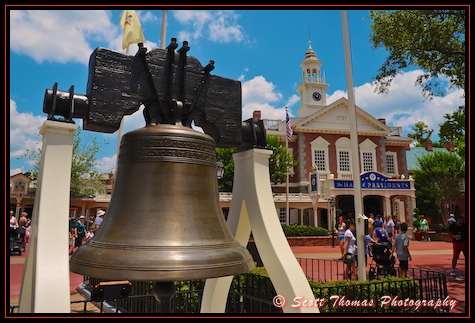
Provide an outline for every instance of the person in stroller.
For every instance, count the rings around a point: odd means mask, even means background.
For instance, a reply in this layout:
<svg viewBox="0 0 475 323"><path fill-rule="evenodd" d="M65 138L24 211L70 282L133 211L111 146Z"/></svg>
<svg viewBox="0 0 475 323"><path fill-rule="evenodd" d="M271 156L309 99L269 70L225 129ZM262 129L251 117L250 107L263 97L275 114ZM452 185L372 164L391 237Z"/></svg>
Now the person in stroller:
<svg viewBox="0 0 475 323"><path fill-rule="evenodd" d="M378 227L373 232L373 239L378 243L373 243L369 245L369 254L372 259L369 271L369 279L375 279L379 276L396 276L396 272L394 266L396 261L392 251L393 246L386 231L382 228Z"/></svg>

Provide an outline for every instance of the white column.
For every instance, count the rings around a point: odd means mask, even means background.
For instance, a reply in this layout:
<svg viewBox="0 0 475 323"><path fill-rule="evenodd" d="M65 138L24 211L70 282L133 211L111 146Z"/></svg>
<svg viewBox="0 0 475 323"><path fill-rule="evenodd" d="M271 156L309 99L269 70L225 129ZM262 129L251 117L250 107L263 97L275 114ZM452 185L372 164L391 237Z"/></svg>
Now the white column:
<svg viewBox="0 0 475 323"><path fill-rule="evenodd" d="M68 247L70 183L73 140L77 125L69 123L46 120L39 133L43 136L43 144L32 219L32 224L28 250L24 268L23 277L19 301L19 313L70 313L70 280Z"/></svg>
<svg viewBox="0 0 475 323"><path fill-rule="evenodd" d="M384 199L384 205L385 213L383 215L385 219L386 215L393 215L391 211L391 200L389 196L385 196Z"/></svg>
<svg viewBox="0 0 475 323"><path fill-rule="evenodd" d="M270 150L254 149L234 154L235 168L233 196L228 217L228 225L236 240L243 246L247 246L251 230L260 256L277 293L285 299L285 304L282 308L284 313L319 313L319 309L315 306L299 307L293 306L295 297L300 297L304 300L316 302L314 296L307 279L301 267L292 251L284 234L275 207L270 184L269 169L269 158L272 153ZM233 276L207 279L203 293L201 313L224 313L230 286Z"/></svg>

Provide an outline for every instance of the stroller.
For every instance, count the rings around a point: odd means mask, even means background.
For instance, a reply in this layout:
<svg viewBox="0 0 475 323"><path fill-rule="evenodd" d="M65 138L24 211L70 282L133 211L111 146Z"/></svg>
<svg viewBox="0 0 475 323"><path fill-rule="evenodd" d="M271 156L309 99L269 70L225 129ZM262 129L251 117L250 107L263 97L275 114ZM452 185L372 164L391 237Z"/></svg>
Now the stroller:
<svg viewBox="0 0 475 323"><path fill-rule="evenodd" d="M26 233L26 229L22 227L18 227L20 228L10 228L10 255L15 254L21 255L26 245L25 238Z"/></svg>
<svg viewBox="0 0 475 323"><path fill-rule="evenodd" d="M369 255L372 259L369 270L369 279L376 279L381 276L383 277L392 276L396 276L396 271L394 267L396 261L394 256L392 254L392 243L388 240L383 238L383 239L378 240L378 243L373 243L368 246Z"/></svg>

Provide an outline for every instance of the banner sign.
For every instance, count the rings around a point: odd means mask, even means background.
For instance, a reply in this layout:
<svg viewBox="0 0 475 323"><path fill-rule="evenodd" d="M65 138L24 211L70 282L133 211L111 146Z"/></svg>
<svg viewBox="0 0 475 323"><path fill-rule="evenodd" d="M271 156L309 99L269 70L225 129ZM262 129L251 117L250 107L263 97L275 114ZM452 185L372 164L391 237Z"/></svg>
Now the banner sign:
<svg viewBox="0 0 475 323"><path fill-rule="evenodd" d="M407 190L411 189L410 181L394 180L388 178L378 173L372 172L368 172L360 176L361 180L361 189L392 190L390 189L399 190ZM353 180L334 180L334 189L349 189L354 188Z"/></svg>
<svg viewBox="0 0 475 323"><path fill-rule="evenodd" d="M317 173L315 173L310 175L311 191L312 192L318 192L318 186Z"/></svg>

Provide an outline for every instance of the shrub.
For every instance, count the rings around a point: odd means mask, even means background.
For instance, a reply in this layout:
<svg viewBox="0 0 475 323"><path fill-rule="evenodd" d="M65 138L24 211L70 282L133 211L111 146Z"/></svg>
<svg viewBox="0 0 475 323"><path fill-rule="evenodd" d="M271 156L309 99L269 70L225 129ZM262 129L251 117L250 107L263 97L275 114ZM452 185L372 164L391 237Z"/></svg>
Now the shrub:
<svg viewBox="0 0 475 323"><path fill-rule="evenodd" d="M310 226L306 225L283 225L283 230L286 237L310 236L327 236L330 234L328 230L326 228Z"/></svg>
<svg viewBox="0 0 475 323"><path fill-rule="evenodd" d="M446 233L447 231L447 227L445 225L441 224L437 224L435 227L435 231L438 233Z"/></svg>
<svg viewBox="0 0 475 323"><path fill-rule="evenodd" d="M418 232L420 229L420 220L414 220L413 225L413 232Z"/></svg>

